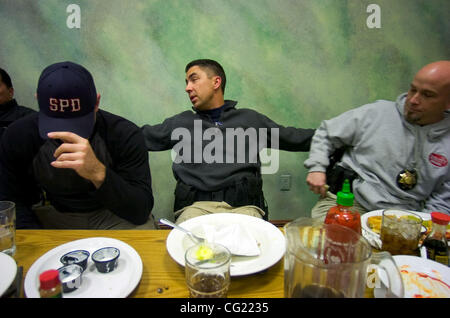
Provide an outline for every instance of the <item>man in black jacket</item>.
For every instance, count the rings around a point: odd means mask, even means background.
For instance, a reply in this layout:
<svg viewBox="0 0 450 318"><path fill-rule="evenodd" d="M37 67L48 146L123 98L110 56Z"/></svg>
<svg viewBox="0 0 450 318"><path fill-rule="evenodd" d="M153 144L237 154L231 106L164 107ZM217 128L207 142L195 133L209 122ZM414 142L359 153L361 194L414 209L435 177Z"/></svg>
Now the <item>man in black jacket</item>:
<svg viewBox="0 0 450 318"><path fill-rule="evenodd" d="M91 74L83 66L70 62L63 62L48 66L40 76L37 89L37 97L40 111L17 121L10 125L4 134L0 144L0 199L16 202L17 228L66 228L99 229L155 228L149 214L154 204L151 186L151 178L147 152L141 130L128 120L99 109L100 95L98 95ZM35 204L38 199L42 199L42 204Z"/></svg>
<svg viewBox="0 0 450 318"><path fill-rule="evenodd" d="M159 151L173 149L176 153L173 163L173 172L177 182L175 193L174 211L178 223L193 217L218 211L231 212L231 208L240 208L234 211L268 219L268 210L262 190L261 163L259 152L266 147L290 151L308 151L314 130L286 127L277 124L267 117L251 109L236 109L237 102L224 99L226 80L225 72L219 63L212 60L204 59L190 62L186 67L186 90L193 105L193 111L186 111L167 119L161 124L142 127L148 151Z"/></svg>
<svg viewBox="0 0 450 318"><path fill-rule="evenodd" d="M0 137L8 126L14 121L27 115L35 112L34 110L23 106L18 105L17 101L14 98L14 90L11 79L8 73L4 70L0 68Z"/></svg>

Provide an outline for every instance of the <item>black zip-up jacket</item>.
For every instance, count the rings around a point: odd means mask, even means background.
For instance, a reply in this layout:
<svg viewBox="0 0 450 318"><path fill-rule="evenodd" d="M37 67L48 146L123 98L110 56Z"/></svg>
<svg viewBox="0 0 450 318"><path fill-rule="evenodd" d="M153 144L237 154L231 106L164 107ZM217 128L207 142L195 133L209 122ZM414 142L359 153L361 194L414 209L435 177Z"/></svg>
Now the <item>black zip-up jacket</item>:
<svg viewBox="0 0 450 318"><path fill-rule="evenodd" d="M261 163L259 155L253 156L250 152L251 147L256 146L258 151L264 148L273 148L271 144L271 129L277 129L279 133L279 150L294 151L309 151L311 140L315 130L281 126L264 115L250 109L236 109L236 101L226 100L220 118L214 122L205 112L193 111L186 111L167 119L163 123L151 126L147 125L142 127L146 145L149 151L159 151L182 148L179 143L183 140L191 152L191 162L182 161L173 163L173 172L176 179L201 191L217 191L229 186L244 177L257 175L260 179ZM234 148L228 144L227 133L228 128L235 130L240 127L245 131L253 127L258 136L257 146L245 137L245 161L242 163L242 153L240 154L238 148L238 143L235 139ZM211 160L206 160L202 156L203 152L213 147L211 143L215 142L214 129L219 129L222 136L223 153L216 158L222 157L222 162ZM190 157L185 153L179 152L177 160ZM260 138L259 131L267 130L267 138ZM198 127L201 121L201 135L193 128ZM190 140L184 140L184 135L190 135Z"/></svg>
<svg viewBox="0 0 450 318"><path fill-rule="evenodd" d="M75 206L65 206L62 212L87 212L83 205L92 204L92 198L96 200L97 208L104 208L108 209L120 217L135 224L142 224L146 222L153 207L154 201L151 186L151 177L147 151L141 131L131 122L123 118L102 110L97 111L95 131L103 140L111 159L111 164L107 166L105 180L99 189L92 188L88 193L78 195L79 201ZM32 211L31 207L39 196L40 189L36 178L36 173L33 169L33 160L40 148L46 142L39 137L38 126L38 112L19 120L10 125L2 137L0 144L0 200L8 200L16 203L17 228L34 228L38 227L37 221ZM52 198L57 199L57 194L46 193L52 204Z"/></svg>

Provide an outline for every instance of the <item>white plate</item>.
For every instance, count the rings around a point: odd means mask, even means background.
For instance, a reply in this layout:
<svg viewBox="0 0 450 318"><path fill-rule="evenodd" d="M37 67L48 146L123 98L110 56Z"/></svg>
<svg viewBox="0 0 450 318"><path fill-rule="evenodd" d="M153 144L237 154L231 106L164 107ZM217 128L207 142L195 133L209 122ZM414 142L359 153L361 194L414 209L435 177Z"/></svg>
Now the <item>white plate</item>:
<svg viewBox="0 0 450 318"><path fill-rule="evenodd" d="M268 222L258 218L241 214L229 213L217 213L193 218L181 223L180 226L192 231L195 234L202 236L202 224L208 224L213 226L239 224L246 227L259 244L259 247L261 252L259 256L250 257L240 256L232 256L230 272L230 276L238 276L247 275L259 272L272 266L278 262L284 254L285 250L285 239L283 233L276 227ZM166 245L169 255L181 266L185 265L184 255L186 250L194 244L184 232L174 229L168 234Z"/></svg>
<svg viewBox="0 0 450 318"><path fill-rule="evenodd" d="M409 273L404 272L402 275L405 293L404 298L414 298L418 295L425 297L429 297L450 298L450 268L444 265L434 261L415 256L401 255L392 256L400 272L401 270L406 271ZM374 293L376 298L383 298L385 290L386 278L380 275L380 278L383 284L380 288L376 288Z"/></svg>
<svg viewBox="0 0 450 318"><path fill-rule="evenodd" d="M381 210L377 210L365 213L361 215L361 219L362 233L365 238L371 243L371 245L377 248L381 248L381 242L380 235L376 233L370 229L367 223L369 217L376 216L382 216L382 214L384 210L380 209ZM421 217L424 221L429 220L431 220L431 215L428 213L419 212L413 211L407 211L413 213Z"/></svg>
<svg viewBox="0 0 450 318"><path fill-rule="evenodd" d="M10 256L4 253L0 252L0 296L2 296L4 292L8 289L14 280L15 277L17 272L17 266L15 260Z"/></svg>
<svg viewBox="0 0 450 318"><path fill-rule="evenodd" d="M39 298L39 275L46 270L53 269L57 269L63 266L60 260L61 256L71 251L80 249L87 250L90 254L88 261L87 267L82 276L82 284L77 290L63 295L64 298L116 298L127 297L135 288L141 279L143 266L142 261L138 253L129 245L117 239L102 237L94 237L92 238L82 239L63 244L49 251L40 257L29 269L25 278L24 289L26 296L30 298ZM107 246L117 247L120 251L120 255L117 263L117 267L111 273L102 273L98 272L91 257L94 251Z"/></svg>

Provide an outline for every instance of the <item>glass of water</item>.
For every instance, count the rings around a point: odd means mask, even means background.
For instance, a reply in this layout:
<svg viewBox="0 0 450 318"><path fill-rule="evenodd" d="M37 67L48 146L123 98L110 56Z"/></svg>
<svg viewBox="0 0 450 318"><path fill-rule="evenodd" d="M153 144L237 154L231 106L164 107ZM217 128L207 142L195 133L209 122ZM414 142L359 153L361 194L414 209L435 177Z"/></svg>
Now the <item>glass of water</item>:
<svg viewBox="0 0 450 318"><path fill-rule="evenodd" d="M0 251L9 255L14 256L16 250L15 239L16 211L15 208L15 203L8 201L0 201Z"/></svg>

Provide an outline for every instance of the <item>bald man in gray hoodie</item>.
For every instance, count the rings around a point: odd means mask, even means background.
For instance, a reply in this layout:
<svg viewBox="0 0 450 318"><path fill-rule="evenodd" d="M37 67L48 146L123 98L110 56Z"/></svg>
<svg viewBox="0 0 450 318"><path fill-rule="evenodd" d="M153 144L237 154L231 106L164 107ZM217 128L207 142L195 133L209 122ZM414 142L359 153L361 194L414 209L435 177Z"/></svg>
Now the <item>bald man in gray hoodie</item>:
<svg viewBox="0 0 450 318"><path fill-rule="evenodd" d="M322 196L312 211L312 218L324 218L329 208L336 204L336 194L327 190L327 168L330 162L329 157L336 149L345 147L346 151L336 166L350 176L357 209L362 213L373 210L393 207L423 212L440 211L450 215L450 61L439 61L424 66L415 76L407 93L401 94L395 102L382 100L353 109L329 120L324 120L313 137L309 158L303 163L309 171L306 181L311 191ZM342 187L337 184L339 192Z"/></svg>

